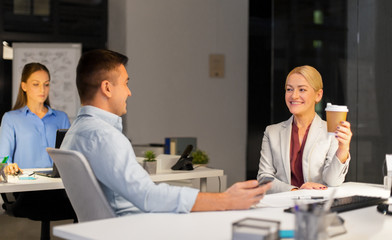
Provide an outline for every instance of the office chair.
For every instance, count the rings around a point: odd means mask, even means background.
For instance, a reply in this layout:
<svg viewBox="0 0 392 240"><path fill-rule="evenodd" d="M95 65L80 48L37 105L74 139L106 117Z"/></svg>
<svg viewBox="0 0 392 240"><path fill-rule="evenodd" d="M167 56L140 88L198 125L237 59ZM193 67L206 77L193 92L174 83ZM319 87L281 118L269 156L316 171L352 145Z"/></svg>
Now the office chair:
<svg viewBox="0 0 392 240"><path fill-rule="evenodd" d="M50 239L50 221L67 220L71 219L75 222L77 222L76 215L68 198L64 190L58 189L60 190L36 191L28 192L14 193L15 200L11 200L6 194L2 193L1 195L4 202L2 206L6 214L14 217L25 218L36 221L41 221L41 240L46 240Z"/></svg>
<svg viewBox="0 0 392 240"><path fill-rule="evenodd" d="M79 222L89 221L116 217L116 215L109 204L87 160L82 153L76 151L47 148L47 151L56 165L61 176L65 189L78 218Z"/></svg>
<svg viewBox="0 0 392 240"><path fill-rule="evenodd" d="M73 219L75 223L77 220L76 215L64 189L58 189L56 190L37 191L25 192L21 192L11 193L14 195L2 193L1 196L4 202L2 207L8 215L23 218L29 218L30 220L41 221L41 240L45 240L50 239L50 221L64 220ZM59 129L56 133L56 140L55 144L56 148L59 148L64 137L67 129ZM15 198L15 200L11 200L11 198Z"/></svg>

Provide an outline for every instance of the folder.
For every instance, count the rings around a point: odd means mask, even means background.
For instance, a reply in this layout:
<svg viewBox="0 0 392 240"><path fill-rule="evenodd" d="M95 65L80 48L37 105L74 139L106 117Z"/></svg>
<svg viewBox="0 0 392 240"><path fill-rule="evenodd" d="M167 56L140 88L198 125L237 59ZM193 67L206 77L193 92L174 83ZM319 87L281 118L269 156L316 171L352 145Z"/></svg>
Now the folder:
<svg viewBox="0 0 392 240"><path fill-rule="evenodd" d="M188 145L192 145L193 146L193 150L197 149L197 138L193 137L166 137L165 140L164 152L165 154L176 155L181 155Z"/></svg>

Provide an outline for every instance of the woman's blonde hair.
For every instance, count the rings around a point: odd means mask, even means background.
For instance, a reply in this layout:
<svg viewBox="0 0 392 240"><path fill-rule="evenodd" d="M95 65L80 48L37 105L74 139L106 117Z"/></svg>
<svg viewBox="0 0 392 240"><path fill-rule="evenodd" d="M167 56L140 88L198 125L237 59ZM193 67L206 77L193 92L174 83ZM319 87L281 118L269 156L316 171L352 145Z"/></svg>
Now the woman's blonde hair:
<svg viewBox="0 0 392 240"><path fill-rule="evenodd" d="M303 76L308 82L311 87L317 92L318 90L323 89L323 84L321 75L314 67L306 65L302 66L297 67L290 71L290 72L287 76L285 86L286 88L288 79L292 74L299 74Z"/></svg>
<svg viewBox="0 0 392 240"><path fill-rule="evenodd" d="M27 105L27 97L26 92L22 89L21 85L22 82L27 83L28 78L34 73L41 70L45 71L48 75L50 81L50 75L49 71L46 66L40 63L32 62L34 63L29 63L25 65L22 71L21 80L21 81L16 101L12 109L13 110L19 109ZM44 103L45 105L50 106L49 96L48 96Z"/></svg>

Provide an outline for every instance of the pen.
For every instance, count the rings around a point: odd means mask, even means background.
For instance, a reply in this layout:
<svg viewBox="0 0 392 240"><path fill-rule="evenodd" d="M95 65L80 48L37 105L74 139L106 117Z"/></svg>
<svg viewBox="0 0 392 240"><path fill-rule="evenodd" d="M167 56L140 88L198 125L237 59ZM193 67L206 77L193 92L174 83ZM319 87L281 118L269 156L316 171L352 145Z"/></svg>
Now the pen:
<svg viewBox="0 0 392 240"><path fill-rule="evenodd" d="M322 196L297 196L292 198L294 200L322 200L325 198Z"/></svg>
<svg viewBox="0 0 392 240"><path fill-rule="evenodd" d="M7 156L3 158L2 163L6 163L9 157L10 156Z"/></svg>

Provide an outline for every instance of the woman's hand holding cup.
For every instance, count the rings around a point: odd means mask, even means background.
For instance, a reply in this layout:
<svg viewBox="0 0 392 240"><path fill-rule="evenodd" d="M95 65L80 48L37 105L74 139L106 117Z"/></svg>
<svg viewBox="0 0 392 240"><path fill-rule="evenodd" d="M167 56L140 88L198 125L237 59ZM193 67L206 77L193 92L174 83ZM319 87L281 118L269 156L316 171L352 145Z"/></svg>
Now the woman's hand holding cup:
<svg viewBox="0 0 392 240"><path fill-rule="evenodd" d="M325 108L327 119L327 123L328 133L335 136L339 143L339 146L336 155L343 164L348 158L349 156L349 151L352 134L351 127L350 123L346 121L348 110L347 106L335 105L328 103L326 109Z"/></svg>

